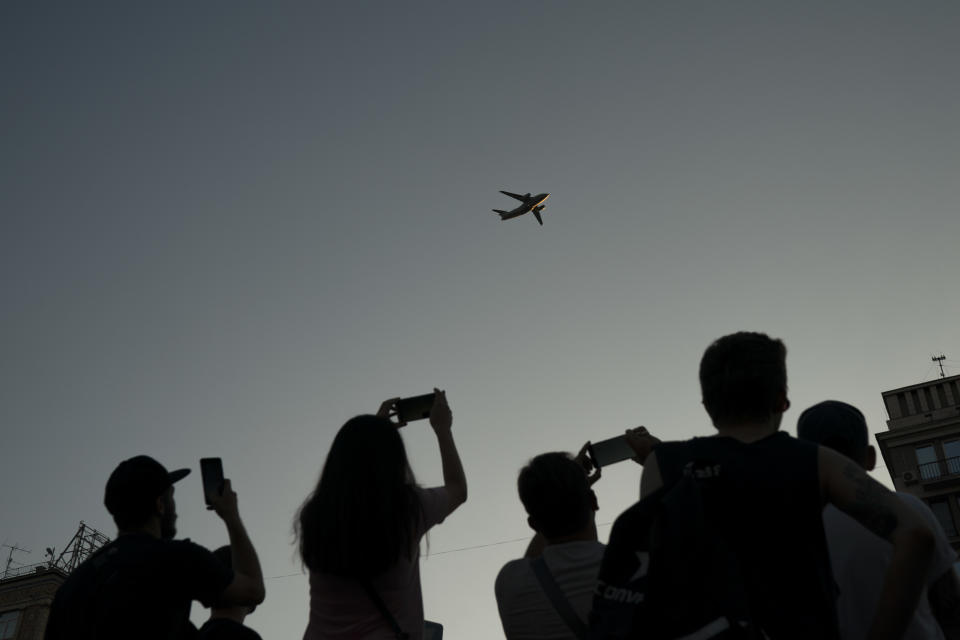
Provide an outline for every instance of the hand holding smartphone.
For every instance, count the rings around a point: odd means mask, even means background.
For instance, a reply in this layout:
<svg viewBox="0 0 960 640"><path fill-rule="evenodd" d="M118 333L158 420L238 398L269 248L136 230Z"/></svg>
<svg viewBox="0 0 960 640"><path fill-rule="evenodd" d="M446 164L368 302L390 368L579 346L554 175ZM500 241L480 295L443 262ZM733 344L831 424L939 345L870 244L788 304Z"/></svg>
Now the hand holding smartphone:
<svg viewBox="0 0 960 640"><path fill-rule="evenodd" d="M429 418L434 404L436 392L432 393L400 399L395 404L396 415L399 426L403 426L410 422Z"/></svg>
<svg viewBox="0 0 960 640"><path fill-rule="evenodd" d="M626 436L622 435L616 437L594 443L590 443L587 447L587 457L594 467L600 468L628 459L633 458L636 454L634 450L627 441Z"/></svg>
<svg viewBox="0 0 960 640"><path fill-rule="evenodd" d="M205 503L208 510L213 509L211 497L218 497L222 496L224 487L224 476L222 462L221 458L201 458L200 463Z"/></svg>
<svg viewBox="0 0 960 640"><path fill-rule="evenodd" d="M634 459L637 463L642 465L646 458L657 444L662 441L649 433L645 427L641 426L629 430L623 435L586 445L588 459L594 466L599 467L607 466L628 459Z"/></svg>

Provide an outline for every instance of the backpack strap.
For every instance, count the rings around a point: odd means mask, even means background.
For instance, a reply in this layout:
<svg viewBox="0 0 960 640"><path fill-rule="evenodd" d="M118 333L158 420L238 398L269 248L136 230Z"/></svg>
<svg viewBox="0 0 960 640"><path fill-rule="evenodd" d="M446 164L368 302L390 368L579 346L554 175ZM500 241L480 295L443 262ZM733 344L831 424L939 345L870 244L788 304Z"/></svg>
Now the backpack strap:
<svg viewBox="0 0 960 640"><path fill-rule="evenodd" d="M585 624L577 615L559 587L541 555L534 559L531 564L533 571L545 593L556 611L579 640L585 640L587 636L587 629Z"/></svg>
<svg viewBox="0 0 960 640"><path fill-rule="evenodd" d="M374 604L391 627L397 640L407 640L410 635L404 632L368 579L362 579L359 582L370 599Z"/></svg>

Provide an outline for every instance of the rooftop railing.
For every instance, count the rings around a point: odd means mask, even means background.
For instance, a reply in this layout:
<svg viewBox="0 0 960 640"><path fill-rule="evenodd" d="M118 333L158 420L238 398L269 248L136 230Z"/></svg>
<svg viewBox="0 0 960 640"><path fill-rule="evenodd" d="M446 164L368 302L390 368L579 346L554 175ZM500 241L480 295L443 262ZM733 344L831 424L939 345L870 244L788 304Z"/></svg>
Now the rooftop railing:
<svg viewBox="0 0 960 640"><path fill-rule="evenodd" d="M0 580L4 580L10 578L19 577L25 575L44 572L50 567L50 563L46 562L9 568L5 571L0 573Z"/></svg>

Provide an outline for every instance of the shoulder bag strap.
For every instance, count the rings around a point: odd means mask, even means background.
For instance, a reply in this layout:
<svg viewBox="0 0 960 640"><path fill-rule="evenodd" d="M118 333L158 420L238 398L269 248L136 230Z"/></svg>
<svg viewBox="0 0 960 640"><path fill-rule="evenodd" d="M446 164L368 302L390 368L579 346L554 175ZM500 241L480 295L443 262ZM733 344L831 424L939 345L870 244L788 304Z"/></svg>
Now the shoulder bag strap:
<svg viewBox="0 0 960 640"><path fill-rule="evenodd" d="M547 567L542 555L532 560L532 568L545 593L550 600L554 608L577 638L583 640L587 637L587 629L585 624L577 615L564 595Z"/></svg>
<svg viewBox="0 0 960 640"><path fill-rule="evenodd" d="M369 580L364 579L359 581L365 592L380 612L384 618L390 625L395 635L398 640L407 640L410 636L403 631L396 620L390 612L381 598L374 588Z"/></svg>

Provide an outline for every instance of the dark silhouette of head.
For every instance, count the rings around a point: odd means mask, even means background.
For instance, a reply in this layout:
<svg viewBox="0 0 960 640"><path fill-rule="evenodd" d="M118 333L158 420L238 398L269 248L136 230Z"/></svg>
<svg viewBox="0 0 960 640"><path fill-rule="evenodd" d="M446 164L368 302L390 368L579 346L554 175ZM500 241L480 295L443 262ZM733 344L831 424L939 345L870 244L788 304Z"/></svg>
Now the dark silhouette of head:
<svg viewBox="0 0 960 640"><path fill-rule="evenodd" d="M868 429L864 416L856 407L840 401L828 400L814 405L803 412L798 419L797 434L799 439L810 441L834 450L853 460L868 470L872 470L876 462L876 451L869 443Z"/></svg>
<svg viewBox="0 0 960 640"><path fill-rule="evenodd" d="M521 470L518 479L518 492L529 517L529 525L549 540L579 533L591 526L596 505L596 498L589 485L583 468L565 452L551 452L536 456Z"/></svg>
<svg viewBox="0 0 960 640"><path fill-rule="evenodd" d="M790 406L787 399L786 348L781 340L773 339L762 333L739 332L719 338L707 348L701 360L699 374L703 403L715 426L722 427L754 423L766 423L776 414L781 414Z"/></svg>
<svg viewBox="0 0 960 640"><path fill-rule="evenodd" d="M130 532L140 530L147 526L154 518L157 522L161 539L172 539L176 533L176 506L173 497L173 484L190 473L190 469L181 469L170 472L161 464L149 456L139 455L121 462L110 475L105 489L104 504L113 517L120 532Z"/></svg>
<svg viewBox="0 0 960 640"><path fill-rule="evenodd" d="M414 535L421 514L403 442L395 425L386 418L363 414L347 421L337 434L331 446L317 486L301 507L294 525L302 561L310 570L348 577L368 578L383 572L404 556L412 558L419 542Z"/></svg>

